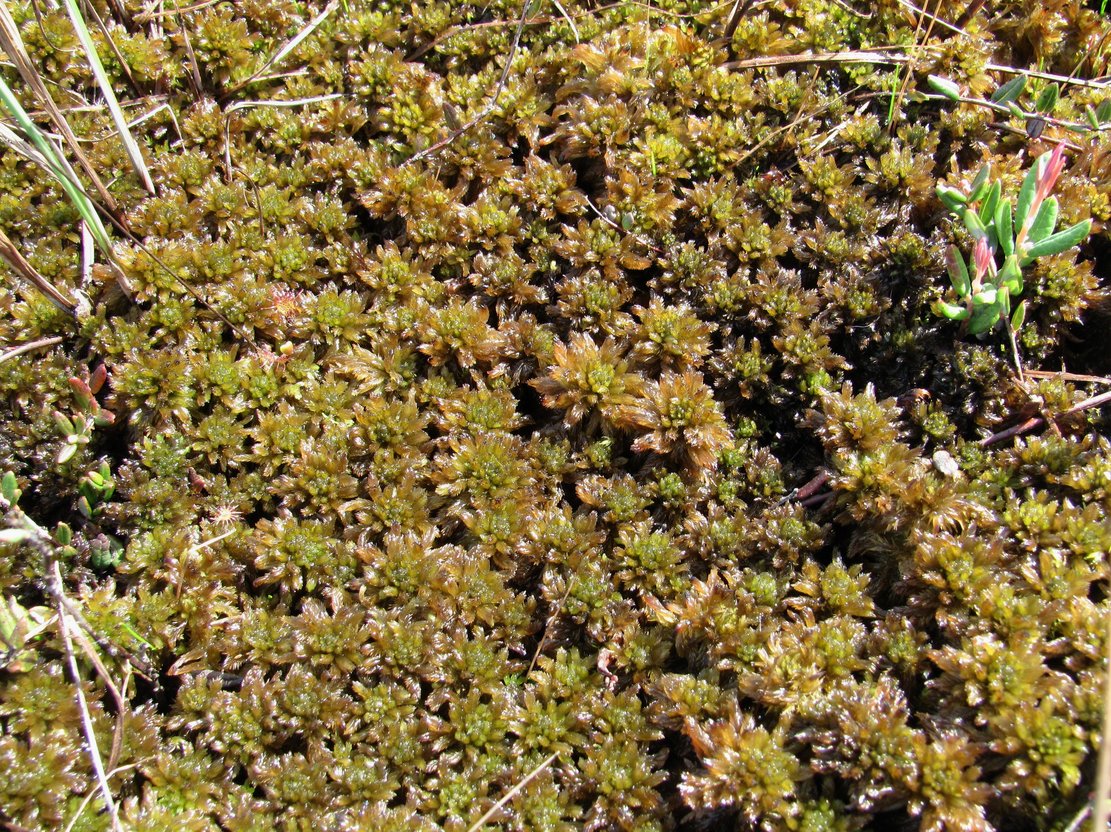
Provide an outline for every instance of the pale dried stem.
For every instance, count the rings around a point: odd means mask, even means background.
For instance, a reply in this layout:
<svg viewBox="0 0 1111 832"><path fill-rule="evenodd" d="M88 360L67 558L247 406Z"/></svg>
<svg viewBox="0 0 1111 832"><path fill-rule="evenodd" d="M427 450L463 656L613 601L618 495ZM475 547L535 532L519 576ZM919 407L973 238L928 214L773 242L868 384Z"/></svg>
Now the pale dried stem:
<svg viewBox="0 0 1111 832"><path fill-rule="evenodd" d="M64 339L60 336L51 336L34 340L18 346L10 348L4 351L0 356L0 364L10 359L43 347L56 345L62 343Z"/></svg>
<svg viewBox="0 0 1111 832"><path fill-rule="evenodd" d="M292 38L288 41L269 59L250 76L246 79L230 89L227 94L232 94L256 81L275 65L279 63L292 52L307 38L332 14L339 5L339 0L331 0L325 8Z"/></svg>
<svg viewBox="0 0 1111 832"><path fill-rule="evenodd" d="M108 815L114 832L122 832L118 811L108 781L82 685L82 681L67 621L68 618L60 568L50 549L50 545L40 539L40 543L47 548L51 574L51 589L57 608L59 629L63 639L67 664L74 687L81 717L91 765L96 775Z"/></svg>
<svg viewBox="0 0 1111 832"><path fill-rule="evenodd" d="M76 317L76 303L68 298L56 287L47 280L26 260L18 249L2 230L0 230L0 257L7 262L14 272L41 292L57 307L72 317Z"/></svg>
<svg viewBox="0 0 1111 832"><path fill-rule="evenodd" d="M470 828L466 832L477 832L489 820L509 802L532 780L544 771L556 758L558 754L553 752L524 777L519 781L477 821Z"/></svg>
<svg viewBox="0 0 1111 832"><path fill-rule="evenodd" d="M493 92L491 100L476 116L441 140L408 158L403 164L409 164L434 153L447 146L484 120L496 107L502 93L518 49L521 37L526 23L531 0L524 0L512 42L501 74Z"/></svg>

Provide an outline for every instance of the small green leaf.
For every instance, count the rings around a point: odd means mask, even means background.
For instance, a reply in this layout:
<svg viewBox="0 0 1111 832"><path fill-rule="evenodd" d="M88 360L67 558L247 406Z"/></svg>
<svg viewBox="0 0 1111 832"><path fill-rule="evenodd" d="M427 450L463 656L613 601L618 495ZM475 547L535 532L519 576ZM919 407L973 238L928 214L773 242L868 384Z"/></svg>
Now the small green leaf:
<svg viewBox="0 0 1111 832"><path fill-rule="evenodd" d="M976 202L982 199L990 186L989 180L990 172L990 162L980 168L970 185L968 202Z"/></svg>
<svg viewBox="0 0 1111 832"><path fill-rule="evenodd" d="M1014 254L1014 246L1012 216L1012 210L1010 200L1000 200L996 207L994 223L1001 250L1006 257Z"/></svg>
<svg viewBox="0 0 1111 832"><path fill-rule="evenodd" d="M1023 291L1023 281L1022 272L1017 257L1013 255L1007 257L997 276L997 280L1000 287L1004 289L1011 295L1017 296Z"/></svg>
<svg viewBox="0 0 1111 832"><path fill-rule="evenodd" d="M970 293L971 287L969 275L963 256L957 246L951 245L946 253L946 265L952 286L959 297L965 297Z"/></svg>
<svg viewBox="0 0 1111 832"><path fill-rule="evenodd" d="M75 426L72 420L67 416L59 411L54 411L52 414L53 419L60 432L65 435L72 435L75 431Z"/></svg>
<svg viewBox="0 0 1111 832"><path fill-rule="evenodd" d="M1027 80L1026 76L1021 74L1016 76L1009 81L1000 86L992 95L990 99L993 103L1004 105L1009 103L1018 99L1024 91Z"/></svg>
<svg viewBox="0 0 1111 832"><path fill-rule="evenodd" d="M1026 301L1022 301L1015 309L1011 319L1011 324L1012 330L1017 331L1021 328L1025 320L1027 306Z"/></svg>
<svg viewBox="0 0 1111 832"><path fill-rule="evenodd" d="M987 231L983 223L976 212L966 207L961 215L963 221L965 226L974 237L987 237Z"/></svg>
<svg viewBox="0 0 1111 832"><path fill-rule="evenodd" d="M986 286L979 292L972 296L972 304L974 308L986 306L991 306L997 304L999 292L994 286Z"/></svg>
<svg viewBox="0 0 1111 832"><path fill-rule="evenodd" d="M1097 106L1095 112L1100 124L1111 122L1111 98L1106 98Z"/></svg>
<svg viewBox="0 0 1111 832"><path fill-rule="evenodd" d="M73 535L72 528L67 524L63 522L59 522L55 528L54 539L61 545L66 546L71 543Z"/></svg>
<svg viewBox="0 0 1111 832"><path fill-rule="evenodd" d="M1100 127L1100 121L1094 109L1089 104L1085 109L1085 116L1089 125L1092 130L1098 130Z"/></svg>
<svg viewBox="0 0 1111 832"><path fill-rule="evenodd" d="M1026 118L1027 114L1016 104L1013 102L1008 102L1007 107L1012 116L1019 118Z"/></svg>
<svg viewBox="0 0 1111 832"><path fill-rule="evenodd" d="M1045 114L1050 114L1055 108L1059 99L1059 85L1055 82L1045 87L1038 96L1036 100L1035 107L1038 113Z"/></svg>
<svg viewBox="0 0 1111 832"><path fill-rule="evenodd" d="M1055 230L1058 214L1058 200L1054 197L1049 197L1041 205L1032 223L1028 236L1031 242L1035 243L1048 237Z"/></svg>
<svg viewBox="0 0 1111 832"><path fill-rule="evenodd" d="M968 323L968 330L970 334L978 335L990 331L996 324L1000 318L1001 312L997 305L992 304L978 308L971 316Z"/></svg>
<svg viewBox="0 0 1111 832"><path fill-rule="evenodd" d="M931 309L940 317L944 317L951 320L964 320L970 317L970 312L967 307L948 303L942 300L938 300L933 303Z"/></svg>
<svg viewBox="0 0 1111 832"><path fill-rule="evenodd" d="M943 185L937 185L936 192L939 198L949 209L955 213L959 213L967 203L968 199L963 193L956 189Z"/></svg>
<svg viewBox="0 0 1111 832"><path fill-rule="evenodd" d="M1017 201L1014 219L1014 226L1020 229L1024 227L1026 219L1031 209L1037 190L1038 180L1041 174L1041 158L1028 170L1021 185Z"/></svg>
<svg viewBox="0 0 1111 832"><path fill-rule="evenodd" d="M930 74L927 79L928 85L935 91L954 102L960 100L960 88L955 82L943 77Z"/></svg>
<svg viewBox="0 0 1111 832"><path fill-rule="evenodd" d="M1056 233L1034 244L1027 250L1025 262L1029 263L1036 258L1060 253L1080 244L1089 235L1092 220L1088 219L1078 223L1066 229Z"/></svg>
<svg viewBox="0 0 1111 832"><path fill-rule="evenodd" d="M67 443L60 449L55 462L60 465L65 463L71 459L77 451L78 445L76 441L71 442L67 436Z"/></svg>
<svg viewBox="0 0 1111 832"><path fill-rule="evenodd" d="M1001 194L1001 182L995 181L991 186L987 193L980 208L979 215L982 223L986 226L993 223L996 207L999 202Z"/></svg>
<svg viewBox="0 0 1111 832"><path fill-rule="evenodd" d="M22 493L18 486L17 478L11 470L5 471L0 480L0 493L10 506L14 506L18 501Z"/></svg>

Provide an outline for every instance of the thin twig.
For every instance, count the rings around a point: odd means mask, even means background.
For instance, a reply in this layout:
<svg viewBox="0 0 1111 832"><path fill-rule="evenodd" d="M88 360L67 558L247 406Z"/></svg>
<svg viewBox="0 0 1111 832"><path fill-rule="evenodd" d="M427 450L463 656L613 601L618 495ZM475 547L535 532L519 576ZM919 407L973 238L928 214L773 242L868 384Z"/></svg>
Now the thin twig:
<svg viewBox="0 0 1111 832"><path fill-rule="evenodd" d="M1072 381L1084 383L1094 383L1111 385L1111 378L1089 375L1072 373L1065 371L1056 371L1038 370L1026 369L1026 375L1035 378L1047 379L1052 378L1059 378L1066 381Z"/></svg>
<svg viewBox="0 0 1111 832"><path fill-rule="evenodd" d="M65 598L59 564L53 554L51 545L39 540L46 549L51 577L51 589L57 608L59 628L64 644L68 668L73 682L81 716L91 764L97 778L112 827L115 832L122 832L117 808L114 801L100 754L99 748L84 692L72 640L67 623L67 613L64 602Z"/></svg>
<svg viewBox="0 0 1111 832"><path fill-rule="evenodd" d="M142 12L135 17L135 21L139 23L146 23L163 18L205 9L221 2L232 2L232 0L201 0L203 1L187 6L177 7L166 10L155 10L151 8Z"/></svg>
<svg viewBox="0 0 1111 832"><path fill-rule="evenodd" d="M511 800L532 780L546 769L558 756L558 752L553 752L517 783L477 821L470 828L466 832L476 832Z"/></svg>
<svg viewBox="0 0 1111 832"><path fill-rule="evenodd" d="M568 24L572 31L576 44L580 43L581 40L578 29L573 19L561 3L557 0L551 0L552 4L557 8L561 15Z"/></svg>
<svg viewBox="0 0 1111 832"><path fill-rule="evenodd" d="M564 605L575 583L577 576L572 575L563 594L557 603L555 608L548 618L546 622L544 630L535 650L524 678L527 679L532 673L549 637L550 631L555 622L561 613Z"/></svg>
<svg viewBox="0 0 1111 832"><path fill-rule="evenodd" d="M90 789L85 796L67 825L64 832L71 832L87 806L100 789ZM111 769L108 773L109 777L137 768L139 764L131 763Z"/></svg>
<svg viewBox="0 0 1111 832"><path fill-rule="evenodd" d="M587 196L586 199L588 205L599 218L623 235L632 237L635 240L658 254L662 254L663 250L642 236L624 228L602 212Z"/></svg>
<svg viewBox="0 0 1111 832"><path fill-rule="evenodd" d="M204 92L203 80L201 75L198 61L189 36L188 28L185 24L181 14L176 14L175 18L182 36L187 56L191 69L191 84L194 89L194 96L201 97Z"/></svg>
<svg viewBox="0 0 1111 832"><path fill-rule="evenodd" d="M7 262L13 271L45 295L52 303L71 317L76 317L77 304L64 295L60 290L39 274L0 228L0 258Z"/></svg>
<svg viewBox="0 0 1111 832"><path fill-rule="evenodd" d="M47 346L52 346L62 343L64 339L60 336L51 336L34 340L18 346L10 348L4 351L0 356L0 364L19 355Z"/></svg>
<svg viewBox="0 0 1111 832"><path fill-rule="evenodd" d="M526 23L531 0L524 0L521 12L503 70L495 87L491 100L476 116L443 139L427 148L418 152L403 162L402 166L416 161L434 153L447 146L481 122L494 110L502 93L518 49L523 30Z"/></svg>
<svg viewBox="0 0 1111 832"><path fill-rule="evenodd" d="M687 13L658 8L648 3L631 0L618 0L592 9L577 11L563 18L569 22L575 18L593 16L618 8L634 7L647 9L652 13L680 20L693 19L697 17L710 15L735 1L727 0L699 12ZM495 20L453 25L438 34L429 42L404 56L407 63L416 60L445 41L456 35L478 29L489 28L497 28L514 25L514 20ZM533 17L524 24L529 26L548 25L559 20L560 16Z"/></svg>
<svg viewBox="0 0 1111 832"><path fill-rule="evenodd" d="M111 694L116 706L116 720L107 767L110 769L115 767L122 749L123 735L125 722L126 704L123 695L112 679L107 667L94 648L85 631L82 627L78 627L73 633L85 655L91 662ZM67 611L72 605L67 602Z"/></svg>
<svg viewBox="0 0 1111 832"><path fill-rule="evenodd" d="M1022 435L1046 424L1046 419L1042 417L1032 417L1017 425L1011 427L987 437L980 442L981 447L986 447L1016 436ZM1107 392L1085 399L1062 412L1061 416L1070 415L1098 407L1111 402L1111 392Z"/></svg>
<svg viewBox="0 0 1111 832"><path fill-rule="evenodd" d="M1046 421L1041 417L1032 417L1016 425L988 436L980 442L980 447L988 447L999 442L1028 433L1044 425Z"/></svg>
<svg viewBox="0 0 1111 832"><path fill-rule="evenodd" d="M230 95L244 88L257 80L266 72L297 48L322 23L339 7L339 0L331 0L322 11L260 67L246 79L227 90L226 95Z"/></svg>
<svg viewBox="0 0 1111 832"><path fill-rule="evenodd" d="M230 183L233 177L233 168L231 158L231 138L230 134L231 116L236 111L253 107L293 107L332 100L344 97L342 93L335 93L297 99L283 99L248 101L242 101L231 105L225 111L224 148L226 181Z"/></svg>
<svg viewBox="0 0 1111 832"><path fill-rule="evenodd" d="M100 30L106 43L114 55L121 71L124 75L128 84L136 96L141 95L139 87L132 75L130 68L123 55L113 41L106 25L94 6L87 0L82 0L83 12L90 14Z"/></svg>

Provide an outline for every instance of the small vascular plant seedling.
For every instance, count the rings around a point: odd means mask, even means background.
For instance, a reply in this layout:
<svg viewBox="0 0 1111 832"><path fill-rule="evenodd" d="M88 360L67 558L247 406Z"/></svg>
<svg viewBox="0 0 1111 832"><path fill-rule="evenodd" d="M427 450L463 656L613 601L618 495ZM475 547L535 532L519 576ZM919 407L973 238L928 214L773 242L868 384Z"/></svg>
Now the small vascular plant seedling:
<svg viewBox="0 0 1111 832"><path fill-rule="evenodd" d="M938 197L960 219L976 242L966 264L961 250L954 244L948 248L946 264L956 302L941 298L932 306L936 313L949 319L964 321L968 332L978 335L990 331L1003 318L1015 352L1014 333L1025 320L1025 301L1011 311L1011 300L1021 294L1023 286L1022 270L1039 257L1061 253L1082 242L1090 233L1091 219L1085 220L1054 233L1058 217L1058 201L1050 193L1064 166L1063 143L1041 155L1025 176L1015 203L1002 197L1002 182L990 180L990 165L985 165L975 177L967 194L946 185L937 186ZM1001 254L1002 265L996 261Z"/></svg>

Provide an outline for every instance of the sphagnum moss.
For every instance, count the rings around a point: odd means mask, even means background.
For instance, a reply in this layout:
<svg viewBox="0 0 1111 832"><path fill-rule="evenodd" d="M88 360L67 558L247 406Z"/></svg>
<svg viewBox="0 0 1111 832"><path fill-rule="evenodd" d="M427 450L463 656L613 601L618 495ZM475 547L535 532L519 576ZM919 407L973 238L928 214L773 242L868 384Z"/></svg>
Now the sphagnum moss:
<svg viewBox="0 0 1111 832"><path fill-rule="evenodd" d="M683 1L665 11L567 2L524 19L518 3L341 4L277 65L256 74L325 8L252 2L156 17L129 1L98 10L129 68L141 108L168 107L137 125L159 193L145 197L99 108L72 114L91 162L120 201L135 239L120 237L115 252L135 290L131 304L114 298L99 269L80 270L70 213L54 210L50 182L9 153L0 160L0 223L38 271L94 300L93 315L73 323L25 286L0 287L0 341L15 346L58 334L63 342L2 359L0 381L11 411L0 432L0 468L13 470L29 514L73 529L62 567L68 592L98 635L155 663L157 683L124 684L123 732L110 783L125 827L466 830L554 752L557 756L488 821L509 830L736 828L847 830L900 822L940 831L1064 825L1090 789L1104 668L1111 453L1100 416L1059 419L1047 433L985 446L977 440L1018 420L1063 411L1084 398L1092 355L1076 325L1105 301L1106 130L1084 136L1058 192L1063 223L1094 218L1092 242L1031 267L1019 346L1029 367L1067 366L1076 376L1019 385L997 340L969 340L931 315L948 244L968 244L932 191L988 161L1010 182L1062 135L1053 120L1032 140L1025 123L975 105L922 99L927 71L985 97L1006 78L988 64L1093 78L1108 18L1068 7L975 8L960 32L923 30L895 6L861 14L833 1L751 10L729 22L730 8ZM47 627L0 668L0 820L32 829L105 827L57 630ZM75 42L63 15L18 2L12 13L49 87L94 101L91 74L64 57ZM56 411L76 412L70 383L103 362L109 371L96 403L119 416L62 464ZM43 598L37 554L0 542L4 609L25 617ZM926 39L916 64L818 62L809 52L844 53ZM98 735L109 738L116 706L89 666L84 687ZM1079 121L1099 90L1062 84L1056 117ZM85 518L77 507L104 462L116 491ZM485 119L435 151L429 149L489 106L506 64L505 82ZM931 12L954 23L967 9L943 4ZM125 674L118 650L103 659L116 680ZM131 81L106 57L120 95ZM112 575L108 534L124 548Z"/></svg>

